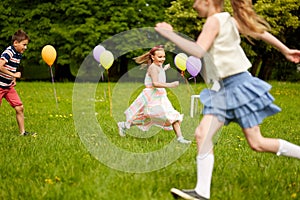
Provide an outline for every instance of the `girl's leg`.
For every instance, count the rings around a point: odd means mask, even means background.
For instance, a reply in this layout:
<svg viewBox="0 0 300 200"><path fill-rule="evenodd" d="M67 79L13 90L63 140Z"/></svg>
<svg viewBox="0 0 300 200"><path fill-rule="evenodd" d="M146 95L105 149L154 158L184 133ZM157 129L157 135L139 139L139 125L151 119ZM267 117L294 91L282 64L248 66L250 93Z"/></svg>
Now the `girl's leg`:
<svg viewBox="0 0 300 200"><path fill-rule="evenodd" d="M279 156L280 155L297 158L300 159L300 146L293 144L281 139L267 138L263 137L261 134L259 126L253 126L255 127L247 128L243 129L243 131L248 142L248 143L253 150L259 152L266 152L275 153Z"/></svg>
<svg viewBox="0 0 300 200"><path fill-rule="evenodd" d="M216 116L210 115L204 115L199 125L195 130L195 134L197 145L198 152L197 159L197 182L195 190L199 195L208 199L210 198L210 188L213 169L214 164L213 143L213 137L218 130L225 124L219 121Z"/></svg>
<svg viewBox="0 0 300 200"><path fill-rule="evenodd" d="M175 133L177 137L177 141L181 143L188 144L192 142L183 138L180 125L180 123L181 122L177 121L173 123L172 126Z"/></svg>

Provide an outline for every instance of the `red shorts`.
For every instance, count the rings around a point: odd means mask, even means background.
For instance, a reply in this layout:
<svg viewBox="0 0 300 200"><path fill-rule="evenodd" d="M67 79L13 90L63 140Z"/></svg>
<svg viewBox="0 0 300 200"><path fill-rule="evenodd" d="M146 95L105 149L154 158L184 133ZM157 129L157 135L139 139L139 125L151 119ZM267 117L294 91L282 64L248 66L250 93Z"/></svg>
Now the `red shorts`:
<svg viewBox="0 0 300 200"><path fill-rule="evenodd" d="M23 105L22 101L21 101L19 96L17 92L14 88L15 87L11 87L6 89L0 88L0 106L2 102L2 98L5 98L9 103L12 107L20 106Z"/></svg>

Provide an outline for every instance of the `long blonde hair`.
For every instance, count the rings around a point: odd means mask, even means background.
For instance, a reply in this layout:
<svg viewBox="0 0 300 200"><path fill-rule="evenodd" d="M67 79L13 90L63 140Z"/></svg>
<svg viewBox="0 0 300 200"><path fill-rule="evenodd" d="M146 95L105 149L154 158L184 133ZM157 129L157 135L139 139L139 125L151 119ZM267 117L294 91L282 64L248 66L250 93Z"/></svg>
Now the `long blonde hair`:
<svg viewBox="0 0 300 200"><path fill-rule="evenodd" d="M133 58L135 61L135 62L139 64L148 66L153 62L151 56L156 54L155 53L156 51L160 51L164 50L164 49L163 45L160 45L153 47L151 50L137 57Z"/></svg>
<svg viewBox="0 0 300 200"><path fill-rule="evenodd" d="M253 0L230 0L232 8L233 8L233 16L237 22L242 33L247 36L251 36L251 33L262 33L270 29L270 25L261 17L257 15L257 13L253 10L252 1Z"/></svg>

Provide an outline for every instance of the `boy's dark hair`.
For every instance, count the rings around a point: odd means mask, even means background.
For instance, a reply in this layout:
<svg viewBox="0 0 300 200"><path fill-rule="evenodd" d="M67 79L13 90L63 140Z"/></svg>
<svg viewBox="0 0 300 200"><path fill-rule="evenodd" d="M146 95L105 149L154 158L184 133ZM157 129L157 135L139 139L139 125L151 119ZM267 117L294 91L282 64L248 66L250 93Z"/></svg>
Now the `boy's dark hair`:
<svg viewBox="0 0 300 200"><path fill-rule="evenodd" d="M24 40L26 40L30 41L30 37L26 34L27 33L22 30L20 29L16 31L12 37L12 43L15 41L20 42Z"/></svg>

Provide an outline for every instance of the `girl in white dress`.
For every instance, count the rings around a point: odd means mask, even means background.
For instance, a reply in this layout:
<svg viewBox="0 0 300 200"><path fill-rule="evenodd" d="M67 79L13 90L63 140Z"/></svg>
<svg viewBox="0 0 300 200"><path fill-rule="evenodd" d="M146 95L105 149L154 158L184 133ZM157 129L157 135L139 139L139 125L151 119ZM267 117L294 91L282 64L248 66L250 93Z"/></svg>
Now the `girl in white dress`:
<svg viewBox="0 0 300 200"><path fill-rule="evenodd" d="M166 88L173 88L178 86L180 82L176 81L170 83L166 83L166 75L164 71L171 67L169 64L163 67L163 64L165 60L165 52L163 46L159 45L154 47L148 52L134 59L139 64L145 64L148 66L147 71L145 78L145 88L141 93L125 112L126 118L126 122L118 122L119 132L120 136L125 136L128 129L132 126L136 126L143 131L147 131L153 125L163 128L165 130L174 130L177 137L177 142L188 144L192 142L187 140L182 136L180 125L183 119L183 114L181 114L173 108L173 107L167 96Z"/></svg>

